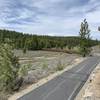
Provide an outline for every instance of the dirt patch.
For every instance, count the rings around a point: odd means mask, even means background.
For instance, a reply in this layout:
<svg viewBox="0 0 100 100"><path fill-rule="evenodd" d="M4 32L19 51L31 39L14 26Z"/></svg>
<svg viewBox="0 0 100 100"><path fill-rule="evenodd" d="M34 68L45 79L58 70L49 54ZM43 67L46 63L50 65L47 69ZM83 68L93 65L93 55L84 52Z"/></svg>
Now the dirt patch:
<svg viewBox="0 0 100 100"><path fill-rule="evenodd" d="M25 53L24 55L21 50L16 50L15 53L15 55L19 56L19 61L21 65L21 66L26 65L26 66L30 66L28 70L28 74L24 76L24 81L21 89L26 87L28 85L35 83L39 80L50 75L50 74L54 73L59 70L63 70L65 68L69 65L73 64L73 61L78 58L79 58L79 55L73 54L69 54L60 52L56 52L42 51L27 51L26 55Z"/></svg>

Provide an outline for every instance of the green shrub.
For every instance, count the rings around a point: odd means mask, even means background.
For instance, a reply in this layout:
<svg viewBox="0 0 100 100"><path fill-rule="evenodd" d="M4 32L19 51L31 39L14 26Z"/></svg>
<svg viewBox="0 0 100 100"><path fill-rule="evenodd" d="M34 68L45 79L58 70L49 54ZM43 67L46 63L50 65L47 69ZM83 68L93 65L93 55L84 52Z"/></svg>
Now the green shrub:
<svg viewBox="0 0 100 100"><path fill-rule="evenodd" d="M25 76L26 75L27 75L31 65L29 63L28 65L24 65L19 68L18 75L21 77Z"/></svg>
<svg viewBox="0 0 100 100"><path fill-rule="evenodd" d="M60 62L62 61L58 61L56 70L59 71L63 70L64 69L64 65Z"/></svg>
<svg viewBox="0 0 100 100"><path fill-rule="evenodd" d="M45 62L43 62L42 69L44 69L48 68L48 64Z"/></svg>

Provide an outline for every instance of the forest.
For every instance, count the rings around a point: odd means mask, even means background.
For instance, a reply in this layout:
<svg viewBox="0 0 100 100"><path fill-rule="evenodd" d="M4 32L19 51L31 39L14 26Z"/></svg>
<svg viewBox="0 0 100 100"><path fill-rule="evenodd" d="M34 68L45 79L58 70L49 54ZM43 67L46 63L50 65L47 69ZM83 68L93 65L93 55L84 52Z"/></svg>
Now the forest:
<svg viewBox="0 0 100 100"><path fill-rule="evenodd" d="M0 42L3 43L10 43L8 44L13 45L14 49L22 49L24 48L28 50L41 50L45 48L45 49L50 48L48 49L53 48L57 48L58 50L58 48L62 49L67 46L70 49L76 46L79 46L80 42L80 40L81 40L79 36L65 37L67 36L60 37L62 36L51 36L43 35L27 34L24 33L13 31L3 29L2 31L0 28ZM89 45L90 43L90 47L98 44L98 40L92 40L92 39L88 42L90 42Z"/></svg>

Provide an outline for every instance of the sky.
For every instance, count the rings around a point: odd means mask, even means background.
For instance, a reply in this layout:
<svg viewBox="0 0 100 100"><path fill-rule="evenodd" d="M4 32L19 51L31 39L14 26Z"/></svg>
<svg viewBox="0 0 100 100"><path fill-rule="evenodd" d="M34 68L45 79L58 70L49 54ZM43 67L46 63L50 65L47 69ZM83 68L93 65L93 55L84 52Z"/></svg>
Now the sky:
<svg viewBox="0 0 100 100"><path fill-rule="evenodd" d="M100 26L100 0L0 0L0 29L5 29L14 30L20 32L28 33L33 34L43 35L60 36L75 36L79 35L80 25L80 24L86 17L88 24L89 22L89 28L91 31L91 37L95 39L99 39L100 41L100 32L98 32L98 26Z"/></svg>

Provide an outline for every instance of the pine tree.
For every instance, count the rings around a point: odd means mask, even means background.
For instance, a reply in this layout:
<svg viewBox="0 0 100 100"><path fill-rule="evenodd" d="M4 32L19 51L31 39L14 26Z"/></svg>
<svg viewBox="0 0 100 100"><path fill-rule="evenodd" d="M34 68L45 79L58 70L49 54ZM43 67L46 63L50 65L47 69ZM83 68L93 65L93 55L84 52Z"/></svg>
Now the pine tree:
<svg viewBox="0 0 100 100"><path fill-rule="evenodd" d="M19 67L19 65L17 57L15 57L12 51L11 46L10 46L7 44L0 44L0 91L4 91L3 90L7 91L11 91L14 87L16 78L18 77L18 74L17 74Z"/></svg>
<svg viewBox="0 0 100 100"><path fill-rule="evenodd" d="M84 20L81 24L80 33L79 31L80 35L79 33L80 37L80 52L82 55L84 57L90 53L90 41L89 43L90 39L90 33L89 26L85 18Z"/></svg>

